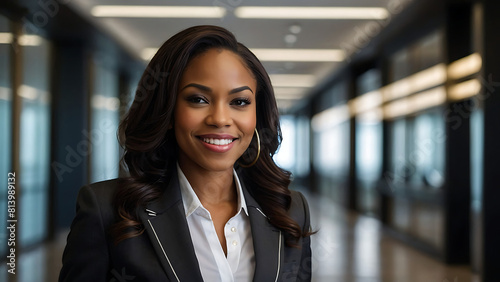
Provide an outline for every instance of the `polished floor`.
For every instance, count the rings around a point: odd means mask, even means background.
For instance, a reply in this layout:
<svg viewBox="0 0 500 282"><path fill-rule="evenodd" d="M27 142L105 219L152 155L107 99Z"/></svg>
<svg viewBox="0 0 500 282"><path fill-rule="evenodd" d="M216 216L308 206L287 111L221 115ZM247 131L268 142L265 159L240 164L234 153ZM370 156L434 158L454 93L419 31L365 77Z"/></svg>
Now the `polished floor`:
<svg viewBox="0 0 500 282"><path fill-rule="evenodd" d="M322 282L439 282L479 282L479 277L473 274L468 266L448 266L423 253L416 250L387 235L379 221L373 218L357 215L337 206L325 198L315 197L308 195L310 205L312 226L319 232L313 237L312 245L313 257L313 281Z"/></svg>
<svg viewBox="0 0 500 282"><path fill-rule="evenodd" d="M313 281L322 282L479 282L479 278L472 274L468 266L447 266L431 257L416 250L385 234L381 225L376 219L358 215L344 210L325 198L307 195L311 211L311 217L313 228L319 232L312 239L313 261ZM0 266L0 281L34 282L57 281L58 273L61 266L61 255L64 247L67 231L63 231L58 235L58 240L48 243L19 255L16 278L7 274L5 263Z"/></svg>

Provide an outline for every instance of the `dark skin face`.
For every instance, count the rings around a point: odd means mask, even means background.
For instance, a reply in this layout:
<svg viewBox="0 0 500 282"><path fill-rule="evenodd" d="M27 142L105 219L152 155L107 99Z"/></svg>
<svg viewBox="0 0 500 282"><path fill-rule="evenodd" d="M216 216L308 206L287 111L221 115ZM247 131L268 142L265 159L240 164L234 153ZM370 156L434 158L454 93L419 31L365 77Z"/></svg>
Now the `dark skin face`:
<svg viewBox="0 0 500 282"><path fill-rule="evenodd" d="M228 50L211 49L193 59L188 65L181 79L175 111L175 131L176 139L180 149L179 160L180 165L190 169L200 169L214 171L232 170L234 164L249 146L256 126L256 105L255 100L256 82L251 73L245 66L239 56ZM202 143L207 143L205 137L219 139L219 143L232 147L226 150L221 144L218 148L207 147ZM214 139L211 143L218 143Z"/></svg>
<svg viewBox="0 0 500 282"><path fill-rule="evenodd" d="M256 94L257 83L252 74L237 54L227 50L210 49L194 58L188 65L183 74L180 82L174 117L174 126L175 135L179 148L179 165L203 205L210 213L223 250L227 254L227 248L224 233L224 225L237 211L237 196L233 176L233 167L235 163L247 149L253 137L257 119L256 114Z"/></svg>

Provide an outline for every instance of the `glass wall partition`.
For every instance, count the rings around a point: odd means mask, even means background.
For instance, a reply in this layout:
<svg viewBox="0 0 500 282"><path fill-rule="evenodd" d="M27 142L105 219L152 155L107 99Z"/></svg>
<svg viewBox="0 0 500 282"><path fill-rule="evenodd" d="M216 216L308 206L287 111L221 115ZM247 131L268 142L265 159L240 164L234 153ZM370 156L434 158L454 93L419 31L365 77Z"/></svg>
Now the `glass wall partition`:
<svg viewBox="0 0 500 282"><path fill-rule="evenodd" d="M356 134L355 143L355 168L357 195L357 209L368 214L376 214L379 209L379 194L377 189L377 185L382 173L382 141L383 136L382 117L380 108L376 107L360 114L356 116L355 121ZM380 88L381 84L380 72L375 68L364 73L358 77L356 83L357 97L375 97L375 99L381 99L380 94L375 92Z"/></svg>
<svg viewBox="0 0 500 282"><path fill-rule="evenodd" d="M297 177L302 178L307 177L310 172L310 137L311 133L310 124L310 119L306 116L297 116L296 119L296 136L295 134L296 142L296 156L295 173Z"/></svg>
<svg viewBox="0 0 500 282"><path fill-rule="evenodd" d="M294 116L290 115L285 115L280 117L280 123L282 134L283 139L281 145L278 150L277 154L275 154L274 158L277 164L282 168L291 172L295 175L295 168L297 160L296 157L296 127L295 120Z"/></svg>
<svg viewBox="0 0 500 282"><path fill-rule="evenodd" d="M347 96L347 85L342 82L335 85L328 91L322 94L320 98L318 108L323 109L322 111L313 116L312 123L313 130L312 153L312 157L313 167L316 174L317 191L322 195L328 196L336 202L342 205L347 205L347 196L349 176L350 152L350 132L349 109L345 99Z"/></svg>
<svg viewBox="0 0 500 282"><path fill-rule="evenodd" d="M21 246L28 246L41 242L47 235L48 199L49 191L50 157L50 124L51 100L49 90L50 73L49 69L50 59L50 45L48 41L36 34L24 34L19 39L22 50L22 83L18 91L21 101L20 126L20 174L18 178L22 189L20 204L20 234L19 238Z"/></svg>
<svg viewBox="0 0 500 282"><path fill-rule="evenodd" d="M7 214L7 184L6 186L8 173L11 169L11 155L12 118L12 105L11 76L10 67L11 65L10 54L12 46L10 44L12 34L10 33L9 22L5 17L0 16L0 47L0 184L0 238L6 238L7 234L6 224ZM7 244L3 243L0 246L0 255L4 256L6 253Z"/></svg>
<svg viewBox="0 0 500 282"><path fill-rule="evenodd" d="M387 123L388 137L387 143L388 171L384 173L385 182L389 185L389 202L388 213L389 225L398 230L425 243L438 252L443 250L444 226L443 193L445 162L445 143L446 137L443 104L446 98L445 93L441 103L435 103L416 111L401 114L397 117L389 119ZM435 98L432 93L438 94L445 91L441 89L446 82L446 71L444 67L443 42L443 32L438 29L433 32L394 54L389 60L389 79L391 83L398 84L400 91L393 91L397 101L422 101L426 103L431 98ZM416 74L427 83L431 81L435 81L433 85L411 84L416 78ZM440 69L444 69L443 79L438 80ZM432 78L427 73L432 73Z"/></svg>
<svg viewBox="0 0 500 282"><path fill-rule="evenodd" d="M91 129L89 134L92 146L91 155L91 171L90 182L95 182L114 178L118 177L119 171L119 144L117 138L117 130L119 122L119 110L120 106L118 86L119 81L117 72L107 64L105 68L96 58L93 65L93 92L91 98Z"/></svg>
<svg viewBox="0 0 500 282"><path fill-rule="evenodd" d="M349 166L350 126L348 120L323 131L315 134L315 143L314 147L315 163L315 170L319 175L319 192L323 195L329 196L335 201L341 204L347 204L346 193L348 188Z"/></svg>

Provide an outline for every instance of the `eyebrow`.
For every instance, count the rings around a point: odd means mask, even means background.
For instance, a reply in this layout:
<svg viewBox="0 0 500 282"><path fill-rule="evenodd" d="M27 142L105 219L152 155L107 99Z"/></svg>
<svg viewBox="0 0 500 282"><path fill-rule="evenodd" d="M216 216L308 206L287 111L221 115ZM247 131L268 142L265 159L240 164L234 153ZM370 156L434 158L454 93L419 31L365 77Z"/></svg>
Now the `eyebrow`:
<svg viewBox="0 0 500 282"><path fill-rule="evenodd" d="M190 83L182 88L181 91L182 91L186 88L190 87L194 87L207 92L212 92L212 90L211 88L200 84L194 83ZM249 86L242 86L231 90L229 93L229 94L233 94L241 92L245 90L249 90L250 92L254 93Z"/></svg>
<svg viewBox="0 0 500 282"><path fill-rule="evenodd" d="M244 91L244 90L248 90L253 93L254 92L250 89L251 88L247 86L244 86L240 87L233 89L229 92L229 94L233 94Z"/></svg>

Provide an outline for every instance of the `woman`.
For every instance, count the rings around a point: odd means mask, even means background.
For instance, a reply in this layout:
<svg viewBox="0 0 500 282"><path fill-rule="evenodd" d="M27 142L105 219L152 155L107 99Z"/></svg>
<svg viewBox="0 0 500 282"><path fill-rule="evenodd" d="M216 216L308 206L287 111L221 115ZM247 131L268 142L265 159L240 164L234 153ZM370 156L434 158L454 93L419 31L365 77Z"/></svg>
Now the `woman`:
<svg viewBox="0 0 500 282"><path fill-rule="evenodd" d="M310 281L311 263L309 212L306 200L301 194L288 189L290 174L277 166L272 158L281 141L278 111L269 77L258 59L227 30L214 26L196 26L180 32L165 42L151 61L141 79L134 102L119 128L120 140L125 150L124 161L129 171L129 177L92 184L81 189L77 201L77 214L73 222L64 254L59 281Z"/></svg>

